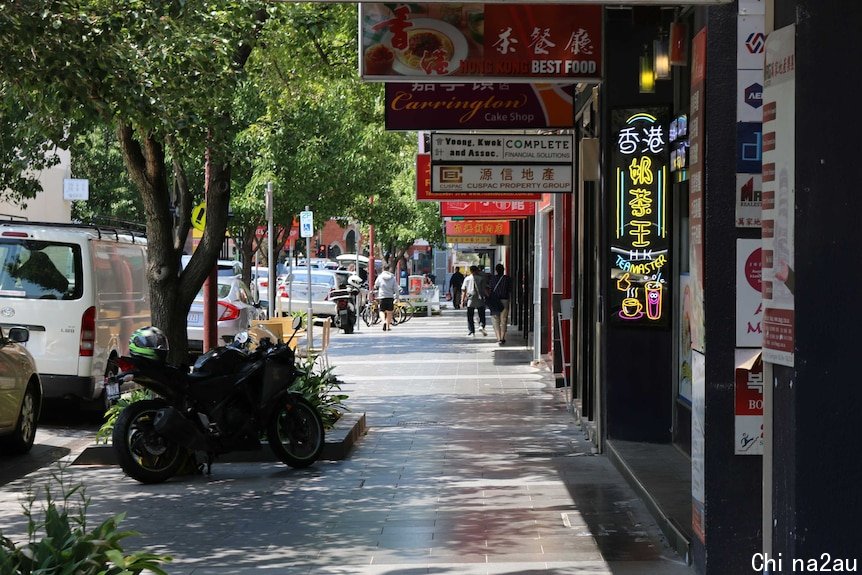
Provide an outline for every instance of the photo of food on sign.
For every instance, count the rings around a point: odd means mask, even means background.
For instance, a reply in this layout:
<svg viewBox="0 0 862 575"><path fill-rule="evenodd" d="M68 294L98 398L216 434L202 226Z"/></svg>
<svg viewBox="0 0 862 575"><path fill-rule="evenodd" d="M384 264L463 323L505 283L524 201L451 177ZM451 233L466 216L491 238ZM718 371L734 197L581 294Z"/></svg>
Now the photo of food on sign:
<svg viewBox="0 0 862 575"><path fill-rule="evenodd" d="M364 79L374 81L414 79L425 81L444 81L447 77L504 78L525 81L540 78L596 78L601 71L601 7L595 6L460 4L396 4L360 3L361 36L360 71Z"/></svg>

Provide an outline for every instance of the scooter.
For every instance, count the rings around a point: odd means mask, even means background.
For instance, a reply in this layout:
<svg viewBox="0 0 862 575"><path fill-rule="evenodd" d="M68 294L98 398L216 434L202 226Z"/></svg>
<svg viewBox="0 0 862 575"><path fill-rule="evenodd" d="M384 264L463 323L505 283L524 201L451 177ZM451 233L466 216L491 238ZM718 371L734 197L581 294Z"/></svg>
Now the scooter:
<svg viewBox="0 0 862 575"><path fill-rule="evenodd" d="M279 343L270 331L258 327L239 333L232 344L216 348L198 358L193 369L169 364L163 360L133 355L121 357L117 362L119 373L108 381L109 395L118 395L119 384L133 382L156 393L158 398L133 402L120 413L113 430L112 439L119 464L127 475L143 483L160 483L175 475L193 454L196 463L206 464L208 474L217 455L240 450L255 450L261 448L260 437L266 435L270 448L280 460L291 467L300 468L310 466L319 458L324 446L324 424L316 408L299 393L289 390L298 375L293 351L288 344ZM296 335L301 319L296 318L293 328Z"/></svg>
<svg viewBox="0 0 862 575"><path fill-rule="evenodd" d="M335 325L344 331L345 334L352 334L354 330L357 317L357 297L361 290L362 283L360 277L354 274L349 277L347 283L344 288L334 289L330 292L329 301L335 301L337 311L335 321Z"/></svg>

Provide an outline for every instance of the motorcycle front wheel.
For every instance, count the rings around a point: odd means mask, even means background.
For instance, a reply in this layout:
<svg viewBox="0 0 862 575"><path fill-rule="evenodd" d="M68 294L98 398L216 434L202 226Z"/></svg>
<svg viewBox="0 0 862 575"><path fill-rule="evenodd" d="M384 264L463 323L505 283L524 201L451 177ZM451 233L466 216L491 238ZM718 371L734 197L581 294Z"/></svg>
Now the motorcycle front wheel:
<svg viewBox="0 0 862 575"><path fill-rule="evenodd" d="M270 447L275 455L284 463L295 468L303 468L311 465L318 460L323 450L325 439L324 426L321 416L311 403L301 396L297 395L281 399L281 405L276 409L268 427L268 439Z"/></svg>
<svg viewBox="0 0 862 575"><path fill-rule="evenodd" d="M187 452L182 446L163 437L154 430L153 423L157 411L167 406L164 401L156 399L133 402L123 410L117 419L112 434L112 440L118 462L125 473L140 482L149 484L162 482L175 475L185 461Z"/></svg>

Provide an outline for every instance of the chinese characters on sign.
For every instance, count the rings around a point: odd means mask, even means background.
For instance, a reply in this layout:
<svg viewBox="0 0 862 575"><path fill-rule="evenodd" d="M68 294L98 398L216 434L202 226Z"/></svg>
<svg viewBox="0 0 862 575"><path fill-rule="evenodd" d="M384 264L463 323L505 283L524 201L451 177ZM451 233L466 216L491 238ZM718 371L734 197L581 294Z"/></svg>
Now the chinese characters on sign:
<svg viewBox="0 0 862 575"><path fill-rule="evenodd" d="M448 133L434 133L431 138L432 148L432 167L431 184L433 192L469 192L548 193L573 193L572 170L574 154L574 144L572 135L511 135L503 134L483 135Z"/></svg>
<svg viewBox="0 0 862 575"><path fill-rule="evenodd" d="M469 221L447 221L445 228L447 237L456 236L491 235L509 235L509 221Z"/></svg>
<svg viewBox="0 0 862 575"><path fill-rule="evenodd" d="M377 3L360 3L360 71L364 79L374 81L414 79L426 82L442 81L451 76L518 81L576 79L597 79L601 76L602 10L599 5L582 5L412 4L393 5Z"/></svg>
<svg viewBox="0 0 862 575"><path fill-rule="evenodd" d="M529 217L535 214L535 203L524 201L475 201L465 202L443 201L440 208L442 217L481 218L496 218L505 217L509 219Z"/></svg>
<svg viewBox="0 0 862 575"><path fill-rule="evenodd" d="M470 201L489 200L502 201L506 200L529 201L536 201L542 198L540 193L527 193L499 191L490 190L486 192L431 192L431 154L417 154L416 161L416 181L417 201Z"/></svg>
<svg viewBox="0 0 862 575"><path fill-rule="evenodd" d="M612 115L612 128L616 143L612 159L612 171L615 181L610 240L610 264L612 277L609 300L611 320L618 325L633 326L639 325L668 326L670 318L670 227L668 197L669 156L666 129L666 110L658 109L615 110Z"/></svg>

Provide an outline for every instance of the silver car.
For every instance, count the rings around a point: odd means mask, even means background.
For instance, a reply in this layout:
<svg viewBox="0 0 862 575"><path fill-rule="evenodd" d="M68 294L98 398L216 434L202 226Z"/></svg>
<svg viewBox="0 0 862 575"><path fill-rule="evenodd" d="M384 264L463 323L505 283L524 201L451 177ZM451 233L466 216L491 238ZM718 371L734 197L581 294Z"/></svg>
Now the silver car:
<svg viewBox="0 0 862 575"><path fill-rule="evenodd" d="M311 284L312 314L319 316L335 316L337 312L337 303L329 299L330 292L335 289L339 289L345 286L349 273L345 271L311 268ZM288 274L280 286L281 311L305 311L308 307L308 268L302 267L294 267L292 275Z"/></svg>
<svg viewBox="0 0 862 575"><path fill-rule="evenodd" d="M232 340L234 335L250 327L252 321L262 319L263 315L258 302L253 296L247 285L238 277L218 277L217 296L217 331L218 343ZM199 352L203 350L203 344L204 296L202 287L191 306L187 318L187 331L190 351Z"/></svg>
<svg viewBox="0 0 862 575"><path fill-rule="evenodd" d="M42 390L34 359L24 346L29 338L29 332L26 328L18 327L5 328L0 325L0 454L22 454L28 452L33 444L41 408Z"/></svg>

